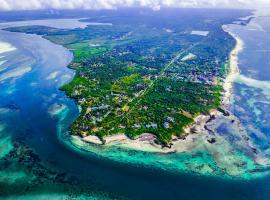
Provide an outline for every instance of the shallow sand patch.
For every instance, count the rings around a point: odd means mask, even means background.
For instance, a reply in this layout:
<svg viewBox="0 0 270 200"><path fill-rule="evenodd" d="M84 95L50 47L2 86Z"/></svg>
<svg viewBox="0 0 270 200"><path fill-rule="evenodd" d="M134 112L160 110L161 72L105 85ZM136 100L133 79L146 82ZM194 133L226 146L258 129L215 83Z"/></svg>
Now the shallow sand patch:
<svg viewBox="0 0 270 200"><path fill-rule="evenodd" d="M8 68L7 67L1 66L3 63L4 65L4 61L0 61L0 67L0 72L4 71Z"/></svg>
<svg viewBox="0 0 270 200"><path fill-rule="evenodd" d="M11 112L11 110L7 108L2 107L1 109L0 107L0 114L8 114L6 113Z"/></svg>
<svg viewBox="0 0 270 200"><path fill-rule="evenodd" d="M5 127L6 129L5 125L0 123L0 132L4 131Z"/></svg>
<svg viewBox="0 0 270 200"><path fill-rule="evenodd" d="M7 60L1 60L0 62L0 66L4 64L6 61Z"/></svg>
<svg viewBox="0 0 270 200"><path fill-rule="evenodd" d="M12 51L16 50L16 48L10 44L5 42L0 42L0 54Z"/></svg>
<svg viewBox="0 0 270 200"><path fill-rule="evenodd" d="M163 29L168 33L172 33L175 32L171 29Z"/></svg>
<svg viewBox="0 0 270 200"><path fill-rule="evenodd" d="M0 158L4 158L13 148L12 144L12 140L11 137L5 137L4 139L3 137L0 141Z"/></svg>
<svg viewBox="0 0 270 200"><path fill-rule="evenodd" d="M203 31L193 30L191 33L191 35L195 35L202 36L206 37L209 33L209 31Z"/></svg>
<svg viewBox="0 0 270 200"><path fill-rule="evenodd" d="M3 66L7 61L8 60L4 60L4 56L0 56L0 72L1 72L7 69L7 66Z"/></svg>
<svg viewBox="0 0 270 200"><path fill-rule="evenodd" d="M243 75L239 75L237 79L236 80L237 83L244 84L250 87L257 88L257 89L261 89L266 96L270 96L270 81L257 80Z"/></svg>
<svg viewBox="0 0 270 200"><path fill-rule="evenodd" d="M46 78L46 80L52 80L56 78L60 72L58 71L57 71L50 73Z"/></svg>
<svg viewBox="0 0 270 200"><path fill-rule="evenodd" d="M67 106L63 104L60 104L56 103L52 105L51 105L48 110L49 114L52 116L58 115L59 114L64 110L68 107Z"/></svg>
<svg viewBox="0 0 270 200"><path fill-rule="evenodd" d="M6 79L16 78L20 77L27 73L31 71L33 69L29 66L23 66L25 67L16 68L8 71L0 75L0 82L3 81L8 80Z"/></svg>

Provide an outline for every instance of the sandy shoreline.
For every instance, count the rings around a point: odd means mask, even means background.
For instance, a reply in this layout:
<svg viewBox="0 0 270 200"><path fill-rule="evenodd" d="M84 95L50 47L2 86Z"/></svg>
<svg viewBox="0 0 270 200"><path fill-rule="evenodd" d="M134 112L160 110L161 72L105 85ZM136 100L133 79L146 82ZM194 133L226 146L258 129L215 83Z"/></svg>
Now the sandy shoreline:
<svg viewBox="0 0 270 200"><path fill-rule="evenodd" d="M239 68L238 65L238 54L243 50L244 46L244 44L242 40L234 34L228 30L227 26L222 26L223 30L228 33L236 40L236 44L235 48L231 51L229 61L229 72L225 80L223 85L224 91L224 93L222 101L223 106L227 106L230 102L230 100L232 92L233 87L233 83L240 74Z"/></svg>
<svg viewBox="0 0 270 200"><path fill-rule="evenodd" d="M185 129L186 137L180 139L176 137L173 138L169 148L167 147L163 147L155 143L156 136L146 133L140 136L133 140L129 138L125 135L121 134L105 137L103 143L99 138L95 136L87 136L80 139L83 141L89 143L98 145L103 144L110 146L118 146L147 152L164 153L184 152L195 148L202 144L208 143L211 144L211 135L206 128L207 123L211 121L211 116L217 117L223 114L216 110L210 111L210 115L200 115L194 119L194 123ZM242 40L230 32L228 30L226 26L223 26L224 31L227 32L234 37L236 41L236 45L230 54L229 63L229 72L223 83L224 91L222 101L223 107L227 107L230 102L230 98L232 93L233 83L239 74L238 63L238 54L243 50L243 44ZM190 134L191 129L196 130L196 134Z"/></svg>

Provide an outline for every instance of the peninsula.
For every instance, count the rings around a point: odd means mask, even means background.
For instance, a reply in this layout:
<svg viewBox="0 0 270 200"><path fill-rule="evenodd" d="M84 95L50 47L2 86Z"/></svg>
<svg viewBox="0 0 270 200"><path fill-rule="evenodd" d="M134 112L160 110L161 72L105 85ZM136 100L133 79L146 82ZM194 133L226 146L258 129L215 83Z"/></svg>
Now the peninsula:
<svg viewBox="0 0 270 200"><path fill-rule="evenodd" d="M51 41L64 46L73 52L74 58L69 67L77 71L73 80L61 88L69 96L75 99L81 109L80 115L70 128L72 134L82 137L86 141L98 144L104 144L114 140L126 138L145 140L152 140L157 144L169 147L173 137L183 137L197 131L189 127L197 116L208 114L215 109L224 110L221 107L224 90L224 81L229 72L229 61L230 53L236 45L236 40L221 27L225 24L232 23L240 17L246 16L248 11L234 12L229 16L224 17L224 10L214 17L205 13L196 12L197 16L190 18L190 13L184 10L180 19L166 11L166 15L162 15L163 11L157 11L138 12L131 10L125 20L117 18L118 14L122 16L121 10L116 13L109 11L104 15L100 15L84 20L93 23L87 27L72 30L52 28L41 26L7 28L10 31L14 31L38 34ZM107 137L117 135L114 139ZM225 87L226 97L228 92Z"/></svg>

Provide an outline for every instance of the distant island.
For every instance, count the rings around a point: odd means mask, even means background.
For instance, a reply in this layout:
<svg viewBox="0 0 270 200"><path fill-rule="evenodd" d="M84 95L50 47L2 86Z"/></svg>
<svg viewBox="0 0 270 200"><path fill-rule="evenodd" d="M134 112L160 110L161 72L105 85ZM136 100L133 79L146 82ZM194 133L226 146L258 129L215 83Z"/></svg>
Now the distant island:
<svg viewBox="0 0 270 200"><path fill-rule="evenodd" d="M141 141L149 141L164 147L170 147L173 138L183 138L189 134L197 132L194 122L202 115L208 115L217 109L225 115L227 111L222 106L223 99L228 97L230 79L224 86L224 81L231 71L229 60L232 51L236 45L236 40L221 27L225 24L230 24L240 17L244 17L247 13L234 13L229 17L224 18L222 11L219 17L202 13L190 18L188 13L182 15L181 20L172 14L157 14L153 11L138 13L132 11L126 19L120 18L113 11L108 15L104 16L100 15L93 18L83 20L96 23L83 29L65 30L40 26L7 28L12 31L38 34L53 42L64 46L73 52L74 58L69 67L76 71L76 75L72 81L60 88L70 97L74 98L81 109L80 115L70 128L72 134L79 136L85 141L97 144L105 144L111 141L128 138L132 140L140 138ZM239 51L239 45L235 51ZM244 19L241 23L245 23Z"/></svg>

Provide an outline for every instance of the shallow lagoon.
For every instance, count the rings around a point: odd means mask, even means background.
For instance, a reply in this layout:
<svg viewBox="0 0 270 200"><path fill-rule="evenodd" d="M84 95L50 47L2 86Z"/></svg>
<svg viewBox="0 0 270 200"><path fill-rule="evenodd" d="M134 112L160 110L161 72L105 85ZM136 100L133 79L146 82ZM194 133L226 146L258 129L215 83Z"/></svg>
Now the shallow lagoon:
<svg viewBox="0 0 270 200"><path fill-rule="evenodd" d="M38 195L43 198L94 197L102 199L121 195L138 199L173 199L177 197L197 199L269 199L270 193L266 186L270 179L264 176L256 179L251 175L261 174L265 175L265 168L257 169L252 160L242 153L241 149L233 149L229 146L222 146L214 152L219 153L224 152L225 164L232 160L232 166L227 166L229 170L236 165L234 161L245 161L246 165L242 174L246 179L232 179L224 169L217 167L215 158L208 147L204 144L196 151L183 154L173 154L167 155L146 153L118 147L107 148L88 145L90 152L85 151L85 146L81 149L71 143L69 135L66 131L68 126L78 114L78 108L71 99L66 98L65 94L58 90L59 86L71 79L75 72L65 67L71 62L72 54L62 47L53 44L38 36L18 33L9 33L0 31L0 40L11 44L18 49L4 54L4 59L8 61L4 65L9 68L2 71L0 75L27 66L32 70L18 76L2 80L0 94L1 99L0 104L1 109L0 114L0 145L1 153L0 170L1 174L0 185L0 194L14 198L18 195L24 194L24 198L33 199ZM245 114L240 114L235 107L246 106L245 98L249 97L248 85L242 84L240 77L235 89L236 96L240 96L243 98L235 98L235 103L232 108L233 112L240 117L244 124L246 119L248 123L254 119L253 114L249 117ZM227 129L226 120L217 128L221 136L226 136L224 141L233 141L234 130ZM241 34L248 33L248 27L238 26L233 26L234 31L246 42L246 49L249 42ZM269 112L259 111L261 107L257 106L255 110L258 117L266 117ZM247 105L251 105L250 114L254 109L254 105L262 101L260 95L260 99L256 98ZM268 147L264 140L258 143L258 149L262 148L267 153ZM247 65L242 63L246 56L245 51L240 55L241 69ZM254 87L252 91L261 92ZM12 193L16 187L17 194ZM264 133L264 138L269 138ZM261 114L266 112L266 116ZM256 67L255 71L260 68ZM233 155L229 155L232 151Z"/></svg>

